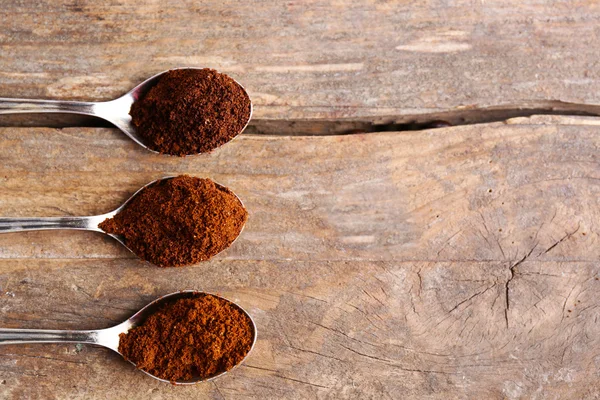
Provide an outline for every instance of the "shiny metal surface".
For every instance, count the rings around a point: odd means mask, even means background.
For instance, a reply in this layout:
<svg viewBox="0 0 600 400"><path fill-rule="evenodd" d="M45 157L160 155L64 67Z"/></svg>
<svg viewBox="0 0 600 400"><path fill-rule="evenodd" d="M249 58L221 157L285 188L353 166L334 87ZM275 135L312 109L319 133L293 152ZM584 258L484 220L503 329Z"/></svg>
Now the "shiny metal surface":
<svg viewBox="0 0 600 400"><path fill-rule="evenodd" d="M103 102L90 102L47 100L19 99L15 98L0 98L0 114L49 113L64 113L79 114L98 117L103 119L111 123L117 127L138 144L146 149L155 153L159 153L149 148L137 133L129 114L131 106L136 100L140 98L158 82L159 77L169 71L164 71L149 78L121 97L114 100ZM252 112L253 108L251 104L249 117L244 126L238 134L242 132L248 124L252 116ZM203 69L201 68L173 68L176 69ZM245 91L242 85L236 81L241 88Z"/></svg>
<svg viewBox="0 0 600 400"><path fill-rule="evenodd" d="M168 302L187 297L200 292L193 290L185 290L163 296L145 306L126 321L113 327L99 330L47 330L25 329L12 329L0 328L0 344L55 343L83 343L106 347L120 354L118 350L119 342L119 335L140 324L160 307ZM247 312L237 304L219 296L213 295L230 303L246 314L252 323L253 343L245 359L252 350L256 342L257 334L255 322ZM228 371L201 381L199 378L188 381L178 381L174 384L187 385L212 380L229 372ZM167 381L142 370L146 374L163 382Z"/></svg>
<svg viewBox="0 0 600 400"><path fill-rule="evenodd" d="M75 230L86 230L104 233L112 237L131 251L125 243L124 239L121 235L117 235L105 232L98 225L106 219L111 218L119 212L143 189L155 183L164 179L170 179L173 177L166 177L151 182L145 185L134 193L131 197L115 210L108 213L94 216L74 217L36 217L22 218L0 217L0 233L5 233L44 230L56 230L60 229Z"/></svg>

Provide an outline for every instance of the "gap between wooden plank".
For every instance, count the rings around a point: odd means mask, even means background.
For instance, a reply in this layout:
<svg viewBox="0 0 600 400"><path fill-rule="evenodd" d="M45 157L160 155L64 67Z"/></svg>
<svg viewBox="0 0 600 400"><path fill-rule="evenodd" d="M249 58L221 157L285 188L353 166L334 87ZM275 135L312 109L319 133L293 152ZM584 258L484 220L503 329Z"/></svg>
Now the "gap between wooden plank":
<svg viewBox="0 0 600 400"><path fill-rule="evenodd" d="M506 105L482 108L472 107L466 107L449 111L424 113L418 113L395 116L356 119L324 120L253 120L245 131L246 134L263 134L285 136L309 136L338 135L377 132L406 131L414 131L444 127L490 123L504 121L519 117L529 117L535 115L552 115L600 117L600 105L589 105L556 101L537 101L518 105Z"/></svg>
<svg viewBox="0 0 600 400"><path fill-rule="evenodd" d="M287 136L313 136L342 135L362 133L400 131L413 131L443 127L480 124L503 121L513 118L537 115L585 116L600 117L600 105L581 104L558 101L534 101L518 104L511 104L481 108L474 106L467 106L448 111L430 112L408 112L402 115L381 117L329 120L312 119L304 120L253 119L243 134ZM109 123L97 118L92 117L64 114L19 114L17 115L0 115L0 127L49 127L53 128L72 127L113 127Z"/></svg>

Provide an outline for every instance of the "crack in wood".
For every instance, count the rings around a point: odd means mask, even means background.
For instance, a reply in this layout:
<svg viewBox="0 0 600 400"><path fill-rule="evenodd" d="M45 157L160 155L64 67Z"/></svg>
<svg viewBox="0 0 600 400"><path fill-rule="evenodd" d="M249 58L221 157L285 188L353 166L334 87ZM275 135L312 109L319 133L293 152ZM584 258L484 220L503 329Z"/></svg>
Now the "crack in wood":
<svg viewBox="0 0 600 400"><path fill-rule="evenodd" d="M304 349L292 346L288 346L292 349L302 352L304 352L320 356L326 358L331 359L342 362L346 362L346 360L342 360L342 359L331 356L314 351L306 349Z"/></svg>
<svg viewBox="0 0 600 400"><path fill-rule="evenodd" d="M600 117L600 105L591 105L551 100L549 101L535 101L486 107L467 106L450 110L424 113L407 110L406 114L387 116L334 119L304 119L294 120L252 119L243 134L286 136L319 136L398 131L412 131L454 126L471 125L505 121L512 118L540 115L587 116ZM112 127L111 124L99 118L66 114L15 114L15 115L0 115L0 127L48 127L53 128L76 127Z"/></svg>
<svg viewBox="0 0 600 400"><path fill-rule="evenodd" d="M226 400L225 396L223 394L220 389L214 381L212 381L212 383L216 390L220 396L220 397L222 400Z"/></svg>
<svg viewBox="0 0 600 400"><path fill-rule="evenodd" d="M496 286L496 283L495 283L480 291L461 301L457 304L451 309L447 312L449 314L456 310L458 307L480 295L482 295L488 291L489 290Z"/></svg>
<svg viewBox="0 0 600 400"><path fill-rule="evenodd" d="M330 120L253 120L245 132L249 134L261 134L285 136L303 136L342 135L364 133L399 131L413 131L453 126L471 125L505 121L512 118L525 117L536 115L593 116L600 116L600 106L556 101L532 101L519 104L511 104L487 107L465 107L444 111L425 113L410 113L394 116L350 119Z"/></svg>
<svg viewBox="0 0 600 400"><path fill-rule="evenodd" d="M580 225L578 225L578 227L572 232L565 234L562 238L557 241L547 249L545 250L543 254L547 254L549 252L561 243L566 240L573 236L580 228Z"/></svg>
<svg viewBox="0 0 600 400"><path fill-rule="evenodd" d="M430 373L448 375L454 375L459 373L448 372L436 370L422 369L412 368L408 368L398 364L393 360L375 356L360 352L356 350L346 346L342 344L339 345L344 348L353 353L363 357L387 364L397 368L403 371L409 372Z"/></svg>
<svg viewBox="0 0 600 400"><path fill-rule="evenodd" d="M529 252L511 266L509 268L510 275L508 279L505 284L505 300L506 300L504 316L505 316L506 328L509 329L509 323L508 312L510 308L510 299L509 295L510 291L510 285L511 281L515 278L516 272L516 268L521 264L527 260L531 255L539 243L536 242ZM537 232L536 235L537 238Z"/></svg>

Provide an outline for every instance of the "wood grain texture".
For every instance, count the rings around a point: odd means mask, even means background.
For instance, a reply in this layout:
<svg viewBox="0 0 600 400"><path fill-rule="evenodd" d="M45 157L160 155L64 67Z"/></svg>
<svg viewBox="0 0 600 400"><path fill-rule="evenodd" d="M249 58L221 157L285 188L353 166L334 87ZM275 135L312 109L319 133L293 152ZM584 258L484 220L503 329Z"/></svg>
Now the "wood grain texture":
<svg viewBox="0 0 600 400"><path fill-rule="evenodd" d="M154 156L138 148L114 129L0 128L0 213L5 216L98 214L117 206L142 184L166 174L184 173L211 177L235 190L250 211L249 223L234 246L211 261L194 267L161 270L139 261L107 237L83 232L0 234L0 326L36 328L99 328L111 326L159 295L189 287L222 294L246 307L256 320L260 338L246 365L213 383L181 389L154 382L105 349L64 345L3 346L0 350L0 394L7 399L30 398L275 398L593 398L599 395L599 305L595 294L600 287L599 212L600 177L598 121L593 119L556 117L413 132L317 137L243 136L209 155L185 159Z"/></svg>
<svg viewBox="0 0 600 400"><path fill-rule="evenodd" d="M95 214L115 208L140 186L161 176L183 173L210 177L232 188L250 209L250 219L239 241L212 261L190 268L160 270L138 260L109 238L87 232L44 232L0 235L0 327L98 329L117 323L157 296L189 287L225 295L248 309L258 323L259 342L245 365L213 383L181 388L153 382L110 351L86 346L62 345L1 346L0 351L0 398L81 399L394 398L600 398L599 314L600 240L600 140L597 119L554 117L519 119L501 123L413 132L320 137L287 137L299 129L295 122L279 133L280 121L323 118L338 123L340 118L405 121L419 114L479 121L488 118L472 109L487 107L489 115L519 108L596 112L600 94L598 27L600 8L595 1L488 0L484 1L301 1L193 2L51 0L3 2L0 13L0 96L106 100L120 95L152 74L176 66L208 66L230 74L248 88L258 117L274 136L247 134L209 155L183 159L150 155L112 128L0 128L0 216L50 216ZM0 126L20 119L2 118ZM583 108L559 102L587 103Z"/></svg>
<svg viewBox="0 0 600 400"><path fill-rule="evenodd" d="M409 115L450 110L463 107L481 107L544 100L559 100L580 103L600 103L600 80L598 30L600 8L597 2L589 0L565 0L548 2L536 0L382 1L368 0L329 1L319 0L278 2L274 1L179 1L166 4L151 0L135 1L46 0L42 1L7 1L0 10L0 97L70 98L104 100L119 96L154 73L177 66L204 66L216 68L237 78L247 87L255 105L255 117L276 119L305 118L332 118L383 115Z"/></svg>

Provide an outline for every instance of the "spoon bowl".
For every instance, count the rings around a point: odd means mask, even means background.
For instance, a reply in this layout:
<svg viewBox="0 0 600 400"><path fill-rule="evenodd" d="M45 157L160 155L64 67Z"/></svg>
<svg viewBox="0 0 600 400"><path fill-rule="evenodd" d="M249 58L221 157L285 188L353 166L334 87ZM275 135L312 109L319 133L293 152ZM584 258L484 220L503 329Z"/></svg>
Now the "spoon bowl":
<svg viewBox="0 0 600 400"><path fill-rule="evenodd" d="M167 70L152 76L119 98L103 102L89 102L71 101L4 98L0 98L0 114L47 113L64 113L94 116L106 120L117 127L137 144L154 153L159 153L148 146L137 132L129 114L132 104L143 97L151 88L157 84L162 75L171 70ZM252 117L253 107L250 100L250 113L243 127L234 137L244 131ZM191 67L172 68L172 70L198 70L203 68ZM234 80L246 94L249 97L244 87L238 82Z"/></svg>
<svg viewBox="0 0 600 400"><path fill-rule="evenodd" d="M188 298L198 294L210 294L193 290L184 290L163 296L153 301L137 312L127 320L115 326L106 329L77 331L73 330L47 330L25 329L12 329L0 328L0 344L55 343L86 343L106 347L122 355L119 351L119 335L127 332L134 327L140 325L151 315L165 305L182 298ZM171 382L153 375L144 370L140 370L159 381L181 385L188 385L213 380L236 368L249 356L256 342L257 332L255 323L251 316L239 305L222 297L211 294L210 295L229 303L248 317L251 322L252 334L252 343L248 352L238 364L229 370L204 379L197 377L187 381L179 381Z"/></svg>
<svg viewBox="0 0 600 400"><path fill-rule="evenodd" d="M116 209L110 212L101 215L80 217L51 217L29 218L22 218L0 217L0 233L22 232L26 231L49 230L65 229L72 230L85 230L103 233L115 239L130 251L135 254L131 248L127 245L124 236L106 232L98 226L105 220L113 217L120 212L143 190L157 183L174 178L174 176L168 176L153 181L145 185L139 189L120 206ZM233 194L239 202L242 207L245 207L242 201L232 190L228 191ZM231 246L239 237L245 226L245 223L236 238L227 248ZM226 187L215 182L217 188L226 189ZM221 253L225 248L218 253L213 255L213 257Z"/></svg>

